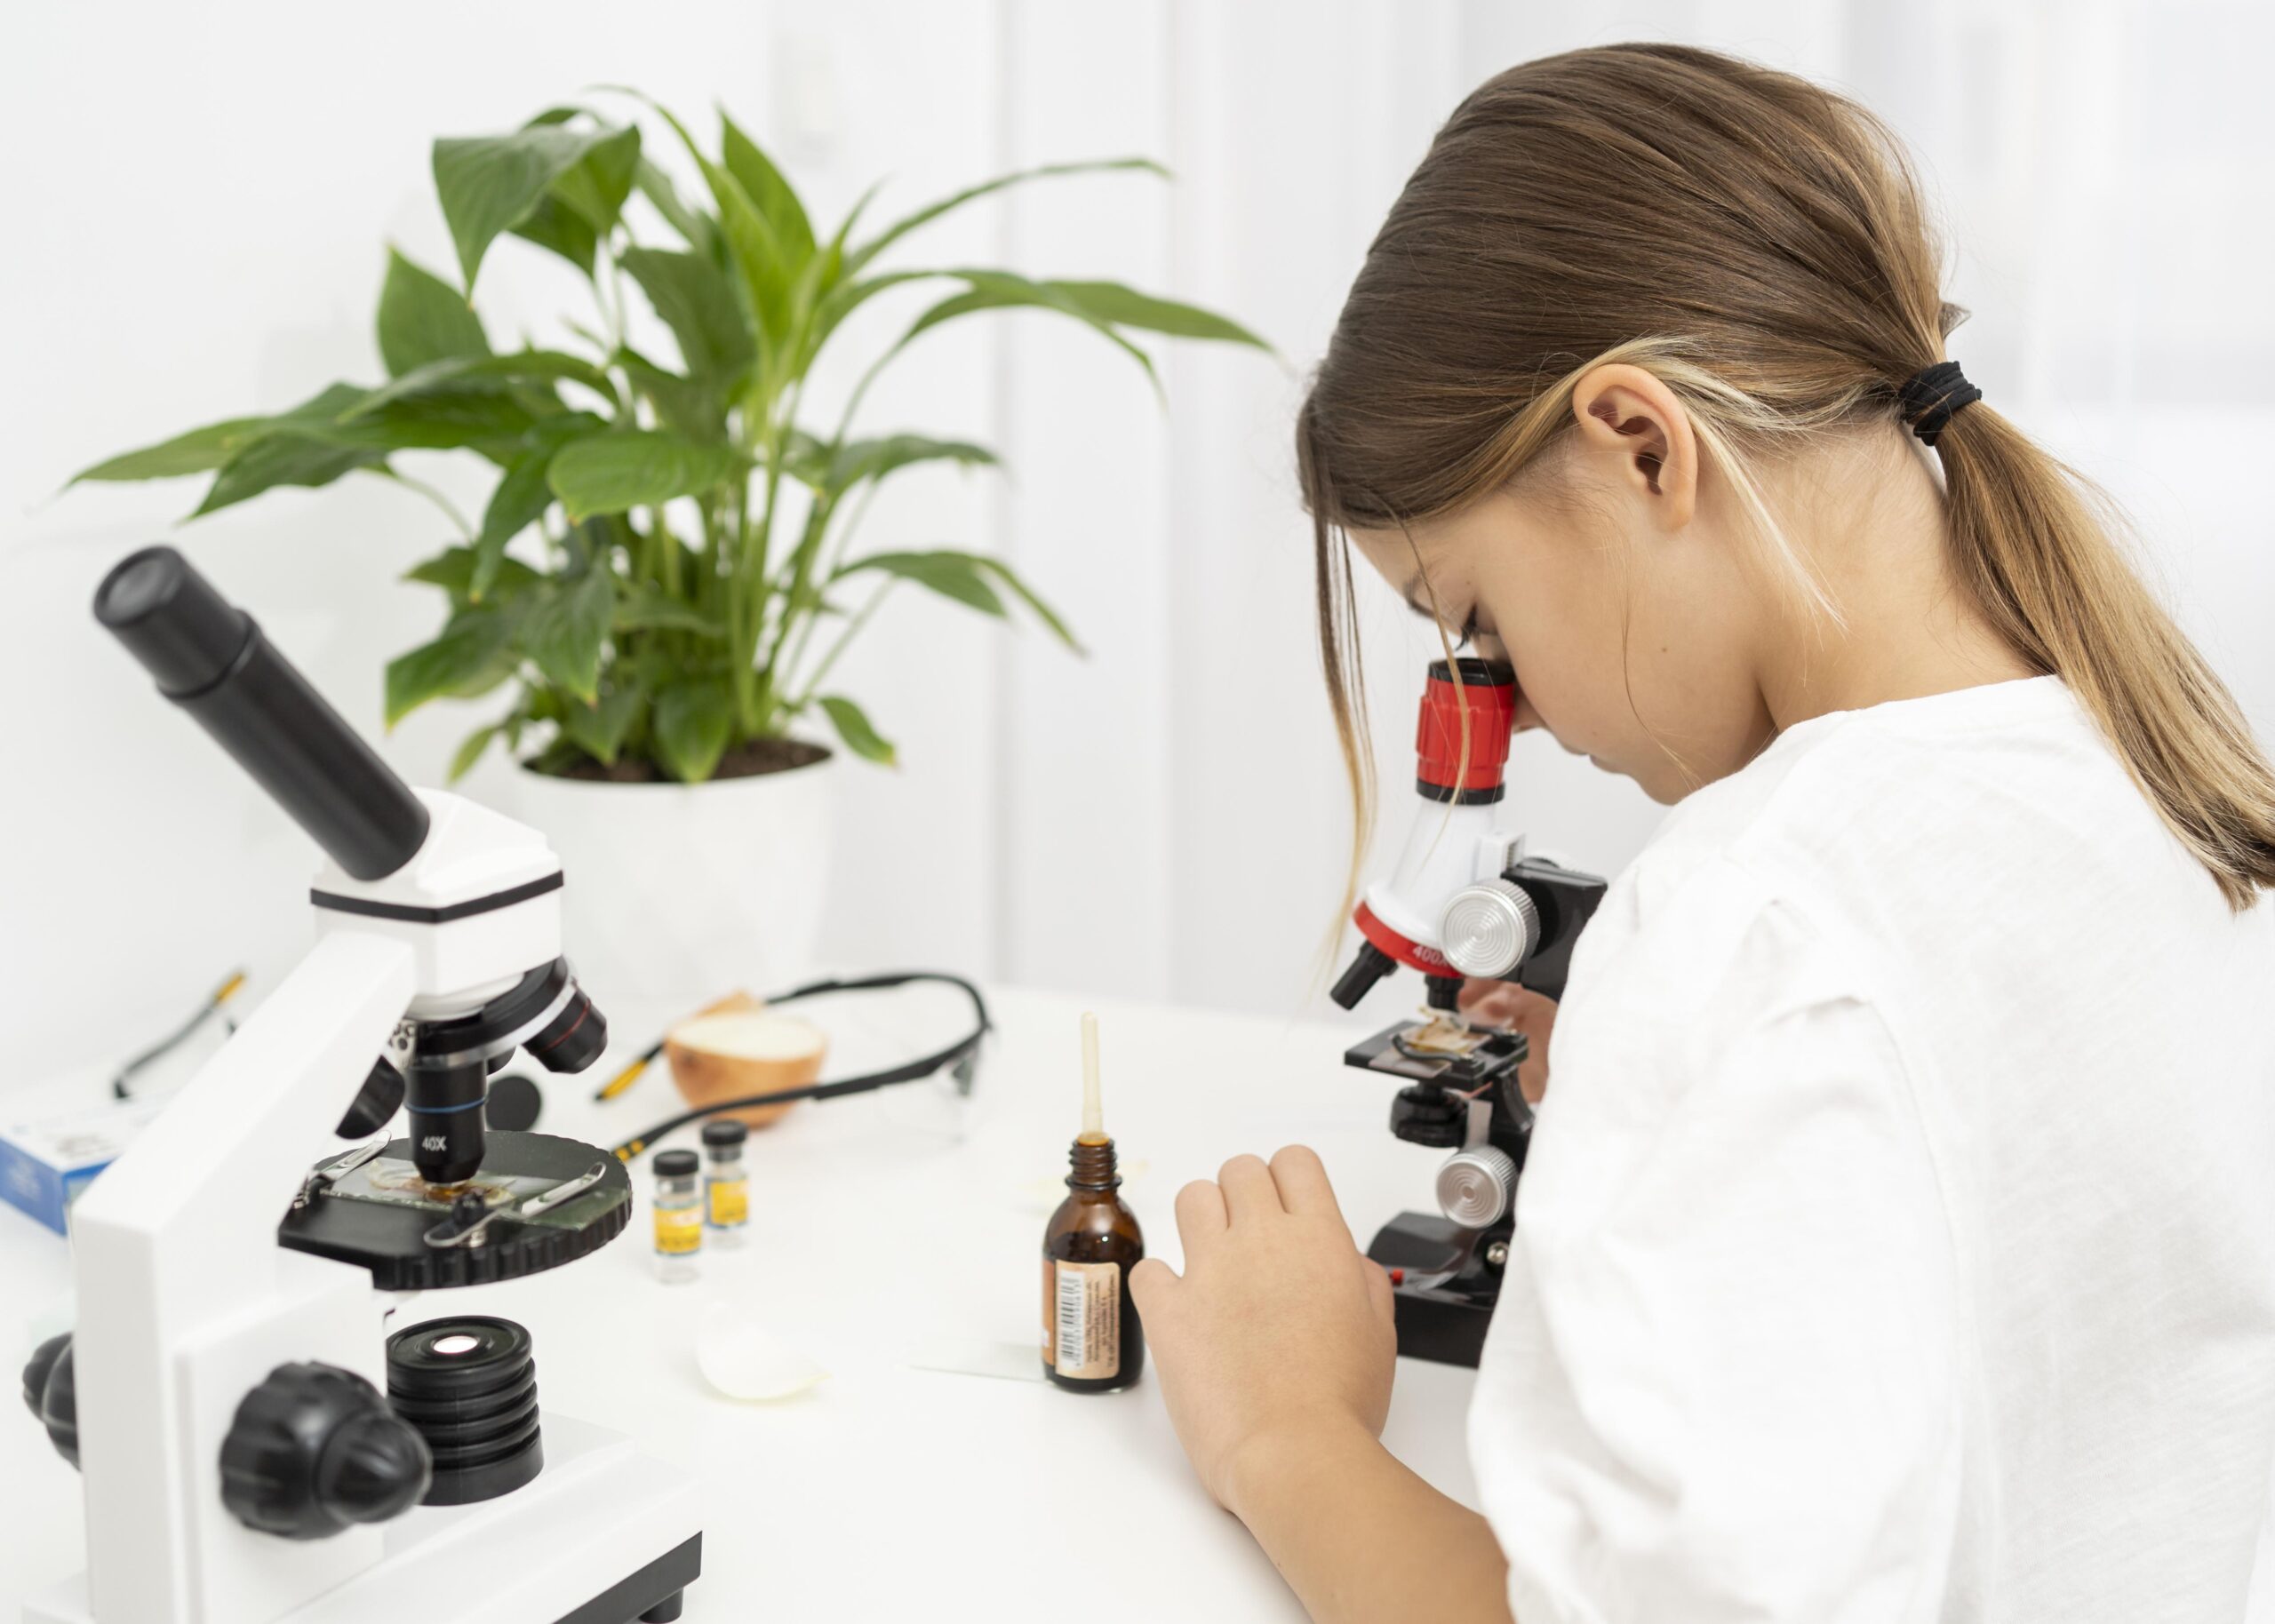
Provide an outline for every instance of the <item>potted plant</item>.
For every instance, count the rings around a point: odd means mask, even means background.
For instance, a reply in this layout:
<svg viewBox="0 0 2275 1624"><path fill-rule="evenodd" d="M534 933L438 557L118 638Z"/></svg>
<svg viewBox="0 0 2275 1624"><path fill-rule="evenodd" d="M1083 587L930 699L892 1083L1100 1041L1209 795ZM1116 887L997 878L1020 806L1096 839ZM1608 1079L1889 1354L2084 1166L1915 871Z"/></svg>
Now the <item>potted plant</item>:
<svg viewBox="0 0 2275 1624"><path fill-rule="evenodd" d="M335 384L286 411L219 421L87 468L74 482L212 474L194 519L284 486L322 486L358 471L399 481L436 500L459 532L453 544L409 573L446 599L440 633L387 667L387 725L435 698L509 697L456 752L454 780L500 740L520 762L521 811L562 850L584 978L610 996L687 999L742 982L764 987L804 967L819 917L832 748L813 736L818 720L854 755L890 764L895 750L857 700L827 686L838 657L897 584L907 583L994 617L1018 608L1073 649L1070 629L1004 561L978 551L862 551L855 538L868 498L900 470L928 464L994 465L994 454L968 441L856 431L871 385L914 340L953 319L1018 307L1054 311L1090 328L1153 372L1132 332L1261 346L1225 317L1100 281L1036 280L1002 269L904 267L898 255L922 227L978 197L1045 176L1159 167L1138 158L1031 169L973 186L877 229L863 229L868 197L826 233L768 155L723 112L715 157L665 107L645 102L667 127L699 183L683 191L644 148L642 125L582 107L555 107L510 134L435 141L433 176L457 259L453 282L390 251L376 316L382 384ZM570 261L592 287L598 324L563 319L561 346L497 349L472 300L491 248L508 235ZM940 291L865 362L833 423L807 420L807 384L826 356L837 362L848 319L882 293L925 283ZM499 476L477 521L390 465L398 451L458 450L493 464ZM676 345L676 358L637 346L627 328L635 289Z"/></svg>

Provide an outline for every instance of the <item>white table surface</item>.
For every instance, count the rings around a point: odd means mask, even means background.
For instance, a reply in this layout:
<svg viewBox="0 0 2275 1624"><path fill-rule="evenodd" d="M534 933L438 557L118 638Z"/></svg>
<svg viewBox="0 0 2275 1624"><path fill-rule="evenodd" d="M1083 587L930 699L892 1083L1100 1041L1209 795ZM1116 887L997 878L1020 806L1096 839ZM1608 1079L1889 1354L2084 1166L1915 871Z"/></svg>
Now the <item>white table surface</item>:
<svg viewBox="0 0 2275 1624"><path fill-rule="evenodd" d="M1037 1365L1040 1241L1080 1115L1078 999L1009 989L991 996L997 1027L968 1105L924 1083L800 1108L751 1142L753 1218L743 1251L706 1249L699 1282L665 1286L649 1272L646 1157L634 1170L641 1204L627 1233L595 1257L520 1282L419 1297L396 1313L392 1327L458 1311L503 1314L530 1326L545 1407L616 1428L700 1479L708 1497L702 1579L688 1592L687 1620L1301 1620L1303 1612L1241 1527L1207 1500L1182 1458L1149 1372L1133 1390L1106 1397L1064 1393L1041 1381L939 1373L927 1365L984 1365L1017 1343ZM1427 1207L1433 1155L1392 1140L1385 1127L1390 1086L1340 1065L1346 1029L1092 1000L1102 1019L1106 1116L1151 1254L1177 1263L1173 1192L1237 1151L1306 1142L1323 1156L1361 1241L1401 1206ZM36 1337L68 1316L68 1250L60 1238L0 1204L0 1624L14 1619L16 1598L79 1567L84 1538L76 1479L16 1400L14 1373ZM805 1395L766 1405L720 1397L697 1370L691 1339L699 1310L722 1295L746 1305L833 1373ZM806 1011L833 1035L830 1075L900 1060L953 1040L966 1017L953 989L923 988L816 1000ZM1473 1505L1462 1434L1472 1373L1402 1359L1385 1442L1433 1484ZM590 1087L653 1035L619 1013L611 1055L581 1078L549 1080L543 1129L611 1142L666 1113L677 1099L661 1063L620 1102L595 1107ZM443 1619L447 1610L407 1598L417 1616Z"/></svg>

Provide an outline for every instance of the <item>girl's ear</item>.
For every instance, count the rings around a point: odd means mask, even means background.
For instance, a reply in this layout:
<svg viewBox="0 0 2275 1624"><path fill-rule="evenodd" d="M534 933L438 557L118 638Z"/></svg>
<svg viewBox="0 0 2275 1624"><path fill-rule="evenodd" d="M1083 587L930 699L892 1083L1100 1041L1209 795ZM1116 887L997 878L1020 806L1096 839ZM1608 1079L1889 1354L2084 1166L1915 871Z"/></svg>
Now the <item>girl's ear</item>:
<svg viewBox="0 0 2275 1624"><path fill-rule="evenodd" d="M1673 531L1689 523L1696 509L1699 473L1696 442L1688 412L1663 381L1648 370L1623 362L1592 368L1575 385L1572 405L1584 455L1604 460L1615 478L1642 499L1663 529Z"/></svg>

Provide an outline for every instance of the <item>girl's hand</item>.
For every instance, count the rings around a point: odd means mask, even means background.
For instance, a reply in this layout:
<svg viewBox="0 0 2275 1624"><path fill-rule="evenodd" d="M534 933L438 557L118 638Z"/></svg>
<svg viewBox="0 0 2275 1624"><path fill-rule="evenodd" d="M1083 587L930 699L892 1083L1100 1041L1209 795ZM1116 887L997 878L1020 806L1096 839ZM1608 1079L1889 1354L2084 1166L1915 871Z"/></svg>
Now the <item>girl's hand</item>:
<svg viewBox="0 0 2275 1624"><path fill-rule="evenodd" d="M1291 1145L1266 1162L1250 1154L1226 1162L1217 1182L1195 1181L1178 1192L1175 1211L1185 1255L1183 1277L1150 1257L1133 1269L1130 1283L1177 1435L1205 1485L1220 1504L1241 1516L1242 1473L1267 1472L1277 1445L1350 1430L1377 1439L1387 1413L1396 1353L1391 1290L1385 1271L1357 1251L1317 1154Z"/></svg>
<svg viewBox="0 0 2275 1624"><path fill-rule="evenodd" d="M1549 1041L1557 1009L1556 1001L1529 990L1500 981L1472 979L1466 982L1458 998L1459 1011L1473 1023L1502 1027L1523 1034L1529 1040L1529 1057L1519 1064L1519 1088L1528 1101L1537 1105L1543 1097L1548 1082Z"/></svg>

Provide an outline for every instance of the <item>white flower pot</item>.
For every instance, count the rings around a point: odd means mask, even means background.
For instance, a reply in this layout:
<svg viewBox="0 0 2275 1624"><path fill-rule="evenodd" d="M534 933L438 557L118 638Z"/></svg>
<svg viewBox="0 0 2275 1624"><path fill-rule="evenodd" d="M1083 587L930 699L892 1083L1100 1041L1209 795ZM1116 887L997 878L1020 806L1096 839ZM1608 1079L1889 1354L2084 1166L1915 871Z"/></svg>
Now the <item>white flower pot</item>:
<svg viewBox="0 0 2275 1624"><path fill-rule="evenodd" d="M763 997L810 976L830 864L837 761L834 755L794 768L697 784L611 783L561 778L518 768L511 772L517 816L546 835L564 864L564 947L580 982L606 1011L612 1005L691 1011L737 989Z"/></svg>

